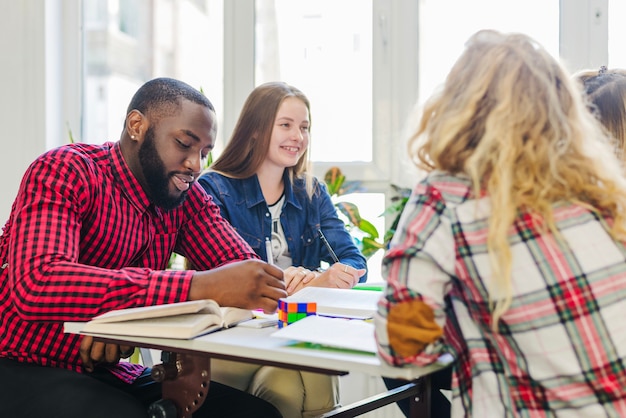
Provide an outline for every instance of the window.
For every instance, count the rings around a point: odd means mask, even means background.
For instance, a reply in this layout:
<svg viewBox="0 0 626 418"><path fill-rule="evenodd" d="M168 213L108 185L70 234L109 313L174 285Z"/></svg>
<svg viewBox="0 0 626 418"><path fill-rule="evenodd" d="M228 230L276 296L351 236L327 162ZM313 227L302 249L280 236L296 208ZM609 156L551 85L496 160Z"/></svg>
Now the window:
<svg viewBox="0 0 626 418"><path fill-rule="evenodd" d="M223 100L223 13L222 0L157 0L153 1L127 0L83 0L83 7L85 44L84 49L85 71L83 81L84 87L82 141L98 143L108 140L113 141L117 140L121 131L126 109L132 95L141 84L152 78L162 76L178 78L204 91L217 109L221 109ZM218 120L222 116L218 110Z"/></svg>
<svg viewBox="0 0 626 418"><path fill-rule="evenodd" d="M373 132L373 103L375 99L373 87L373 0L256 0L254 84L258 85L270 81L281 80L293 85L303 91L311 102L311 159L315 165L325 169L332 165L338 165L350 180L368 180L361 175L356 176L357 170L351 170L345 168L356 162L360 168L373 165L374 161ZM340 199L357 204L362 216L376 226L380 234L384 234L385 221L380 216L385 210L385 190L374 190L374 193L360 193L344 196ZM383 253L379 252L369 262L370 276L377 280L380 276L380 258ZM319 170L315 173L321 178L324 173Z"/></svg>
<svg viewBox="0 0 626 418"><path fill-rule="evenodd" d="M363 217L373 222L382 235L386 227L385 220L380 217L388 203L389 183L411 188L417 179L405 151L405 127L414 104L423 102L442 81L463 48L463 44L472 33L483 28L524 32L534 37L557 57L559 50L559 1L537 0L501 2L497 0L393 0L240 0L236 2L216 0L83 0L85 21L84 136L86 142L117 140L130 96L145 80L158 76L170 76L182 79L203 90L216 106L220 126L215 155L219 154L245 99L253 87L267 81L283 80L301 89L312 101L312 157L316 175L321 178L331 165L338 165L349 180L361 181L367 192L344 197L357 204ZM379 268L381 254L370 262L373 278Z"/></svg>
<svg viewBox="0 0 626 418"><path fill-rule="evenodd" d="M423 103L444 80L451 67L463 51L464 43L472 34L481 29L493 29L505 32L520 32L528 34L540 43L555 57L559 57L559 1L533 0L522 1L480 0L469 1L459 0L420 0L420 58L419 62L420 86L419 102Z"/></svg>
<svg viewBox="0 0 626 418"><path fill-rule="evenodd" d="M303 91L311 101L312 125L311 159L317 162L372 161L372 0L256 0L255 85L270 81L281 80L293 85Z"/></svg>

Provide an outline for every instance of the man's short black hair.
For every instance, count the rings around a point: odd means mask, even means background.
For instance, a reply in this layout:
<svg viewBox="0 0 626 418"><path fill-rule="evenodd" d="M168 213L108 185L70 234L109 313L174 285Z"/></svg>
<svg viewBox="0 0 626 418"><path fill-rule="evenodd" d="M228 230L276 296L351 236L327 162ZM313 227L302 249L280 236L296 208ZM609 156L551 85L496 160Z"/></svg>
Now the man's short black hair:
<svg viewBox="0 0 626 418"><path fill-rule="evenodd" d="M180 109L181 103L181 99L185 99L208 108L215 113L213 105L207 97L198 90L179 80L164 77L151 80L140 87L131 100L126 113L136 109L151 119L156 124L161 117L174 115Z"/></svg>

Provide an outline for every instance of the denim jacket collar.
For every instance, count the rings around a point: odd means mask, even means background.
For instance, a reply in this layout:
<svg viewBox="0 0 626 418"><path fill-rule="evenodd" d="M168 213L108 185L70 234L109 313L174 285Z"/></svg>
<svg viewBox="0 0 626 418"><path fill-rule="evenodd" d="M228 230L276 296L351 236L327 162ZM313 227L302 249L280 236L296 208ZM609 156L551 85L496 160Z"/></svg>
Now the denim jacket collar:
<svg viewBox="0 0 626 418"><path fill-rule="evenodd" d="M251 208L257 205L265 203L265 202L257 176L256 174L242 181L244 197L245 199L247 208ZM293 186L289 179L286 169L283 175L285 200L286 204L290 204L297 209L302 210L302 204L297 200L293 190ZM296 181L302 181L301 179Z"/></svg>

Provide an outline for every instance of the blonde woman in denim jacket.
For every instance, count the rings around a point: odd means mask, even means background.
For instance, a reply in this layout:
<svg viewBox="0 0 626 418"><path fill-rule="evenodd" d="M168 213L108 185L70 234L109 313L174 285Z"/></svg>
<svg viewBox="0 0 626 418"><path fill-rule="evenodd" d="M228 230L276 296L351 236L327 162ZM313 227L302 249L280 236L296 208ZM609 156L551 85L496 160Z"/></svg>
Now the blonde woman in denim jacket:
<svg viewBox="0 0 626 418"><path fill-rule="evenodd" d="M252 247L260 257L282 267L288 292L292 293L306 286L350 288L360 281L366 281L366 261L338 216L325 186L307 172L310 128L310 104L305 95L297 89L282 82L272 82L256 87L247 99L229 142L221 155L198 180L220 208L222 215ZM212 376L215 380L240 388L273 403L286 418L317 416L338 406L339 400L337 378L308 372L302 372L267 366L260 366L223 361L212 361ZM329 242L334 254L330 252L321 239L320 230ZM323 260L330 266L323 271L320 267ZM266 239L271 243L271 255L267 252Z"/></svg>

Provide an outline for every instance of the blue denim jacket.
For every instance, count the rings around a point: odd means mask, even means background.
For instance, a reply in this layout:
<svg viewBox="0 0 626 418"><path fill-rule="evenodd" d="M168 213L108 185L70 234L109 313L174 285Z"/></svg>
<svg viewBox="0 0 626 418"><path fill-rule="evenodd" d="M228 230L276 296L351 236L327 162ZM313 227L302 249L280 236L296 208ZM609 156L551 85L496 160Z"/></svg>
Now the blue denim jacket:
<svg viewBox="0 0 626 418"><path fill-rule="evenodd" d="M322 230L341 263L360 269L366 268L366 260L356 246L351 236L338 216L325 185L314 178L314 194L310 201L306 193L304 180L298 178L292 186L286 172L284 176L285 192L285 201L280 218L294 265L313 270L320 267L320 259L333 265L333 260L318 234L318 228ZM206 172L197 181L211 195L221 211L221 215L230 222L239 233L262 259L266 259L265 237L271 237L271 215L265 201L256 175L246 179L231 179L215 172ZM364 283L367 278L367 273L359 279Z"/></svg>

